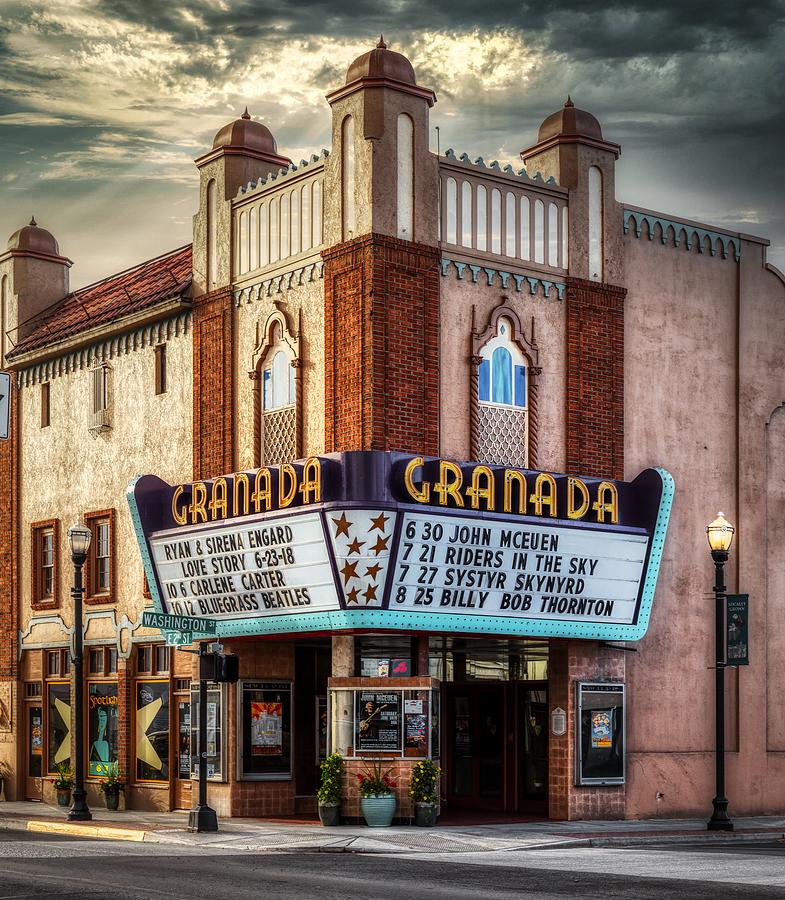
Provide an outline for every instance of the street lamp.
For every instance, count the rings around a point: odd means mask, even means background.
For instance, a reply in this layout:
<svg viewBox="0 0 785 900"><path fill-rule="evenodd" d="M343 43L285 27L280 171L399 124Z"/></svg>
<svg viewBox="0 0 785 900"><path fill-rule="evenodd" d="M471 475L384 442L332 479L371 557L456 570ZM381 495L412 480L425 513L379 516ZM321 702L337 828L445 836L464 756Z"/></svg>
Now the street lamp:
<svg viewBox="0 0 785 900"><path fill-rule="evenodd" d="M74 779L73 804L68 815L69 820L80 821L88 821L93 818L87 803L84 779L83 717L84 711L83 684L83 568L90 546L92 534L90 529L80 523L68 529L68 537L74 569L74 582L71 592L73 601L74 619L73 666L75 715L74 766Z"/></svg>
<svg viewBox="0 0 785 900"><path fill-rule="evenodd" d="M720 831L733 831L733 824L727 812L728 800L725 796L725 723L724 670L726 665L725 652L725 619L726 589L724 577L724 564L727 562L735 531L734 527L725 519L723 513L719 512L717 518L707 526L706 531L715 567L714 593L715 597L715 653L716 659L715 674L716 782L716 794L713 800L713 813L707 825L707 830Z"/></svg>

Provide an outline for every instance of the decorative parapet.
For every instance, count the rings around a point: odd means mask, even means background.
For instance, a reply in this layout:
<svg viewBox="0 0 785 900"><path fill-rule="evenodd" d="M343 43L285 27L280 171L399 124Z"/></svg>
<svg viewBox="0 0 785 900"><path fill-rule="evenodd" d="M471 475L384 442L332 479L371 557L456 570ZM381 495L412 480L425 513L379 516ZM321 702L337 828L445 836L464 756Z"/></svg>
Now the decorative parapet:
<svg viewBox="0 0 785 900"><path fill-rule="evenodd" d="M552 176L545 180L540 172L536 172L535 175L530 177L526 169L522 168L516 172L509 163L502 168L498 161L495 160L486 165L484 158L479 156L472 160L466 152L462 153L458 158L451 147L445 151L445 159L455 162L460 162L481 169L493 171L498 173L516 177L536 183L550 185L558 185L558 182Z"/></svg>
<svg viewBox="0 0 785 900"><path fill-rule="evenodd" d="M323 275L323 262L321 260L302 265L292 270L260 281L253 285L238 289L233 292L235 304L238 308L244 303L250 303L275 294L280 294L299 286L322 279Z"/></svg>
<svg viewBox="0 0 785 900"><path fill-rule="evenodd" d="M477 265L454 260L446 257L442 257L440 268L442 277L448 277L451 265L455 270L457 280L481 285L480 276L484 275L485 283L488 287L496 286L496 279L498 275L499 285L502 289L515 289L516 292L525 293L527 289L531 295L536 295L538 286L542 286L543 296L547 299L552 297L551 288L556 292L555 300L563 301L566 287L565 283L546 279L539 277L510 272L483 265Z"/></svg>
<svg viewBox="0 0 785 900"><path fill-rule="evenodd" d="M274 182L278 182L305 168L316 164L323 165L324 161L329 155L329 151L323 148L319 154L313 154L309 160L301 160L299 166L291 163L288 168L282 168L276 172L261 177L255 182L248 182L248 184L240 187L236 196L239 197L246 195Z"/></svg>
<svg viewBox="0 0 785 900"><path fill-rule="evenodd" d="M655 213L625 208L623 212L623 234L629 234L631 223L636 237L641 238L643 222L647 224L647 234L649 241L653 240L656 226L660 227L662 244L667 245L672 238L674 248L679 246L684 238L685 250L690 251L697 242L698 253L703 253L707 239L711 256L715 256L719 249L723 259L728 258L728 253L732 250L735 261L739 263L741 254L741 243L738 235L707 229L693 224L664 217Z"/></svg>
<svg viewBox="0 0 785 900"><path fill-rule="evenodd" d="M192 313L188 310L167 319L139 327L122 335L116 336L64 354L54 359L36 364L20 370L17 377L17 383L20 388L51 380L53 378L75 371L93 367L98 362L105 361L150 346L154 346L189 331Z"/></svg>

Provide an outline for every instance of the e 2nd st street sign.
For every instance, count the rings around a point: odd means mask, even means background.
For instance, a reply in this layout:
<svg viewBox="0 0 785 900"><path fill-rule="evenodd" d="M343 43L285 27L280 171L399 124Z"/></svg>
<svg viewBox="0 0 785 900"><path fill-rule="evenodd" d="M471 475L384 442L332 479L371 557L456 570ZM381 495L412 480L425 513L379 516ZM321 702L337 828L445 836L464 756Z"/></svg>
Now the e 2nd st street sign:
<svg viewBox="0 0 785 900"><path fill-rule="evenodd" d="M212 619L180 615L174 615L149 611L144 611L142 623L144 627L155 628L162 630L189 633L216 634L216 621Z"/></svg>

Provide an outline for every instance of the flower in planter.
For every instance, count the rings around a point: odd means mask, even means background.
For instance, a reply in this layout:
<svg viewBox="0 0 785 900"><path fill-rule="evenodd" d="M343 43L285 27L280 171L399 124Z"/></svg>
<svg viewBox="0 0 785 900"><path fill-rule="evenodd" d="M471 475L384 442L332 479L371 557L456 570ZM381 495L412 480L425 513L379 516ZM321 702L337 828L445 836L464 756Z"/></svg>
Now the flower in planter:
<svg viewBox="0 0 785 900"><path fill-rule="evenodd" d="M64 762L57 764L57 774L53 782L54 788L58 790L71 790L74 784L74 778L72 770L68 763Z"/></svg>
<svg viewBox="0 0 785 900"><path fill-rule="evenodd" d="M104 793L112 793L124 789L125 784L120 771L118 762L114 762L109 764L106 777L102 779L99 784L99 790Z"/></svg>
<svg viewBox="0 0 785 900"><path fill-rule="evenodd" d="M318 803L323 804L340 803L342 790L342 778L343 760L340 754L334 753L327 757L320 765L321 773L321 780L317 795Z"/></svg>
<svg viewBox="0 0 785 900"><path fill-rule="evenodd" d="M366 765L365 772L357 774L360 796L365 797L377 795L389 795L393 794L397 784L390 776L391 769L383 770L382 765L380 760L375 760L370 765Z"/></svg>
<svg viewBox="0 0 785 900"><path fill-rule="evenodd" d="M430 759L425 759L415 764L412 769L409 794L415 803L437 803L438 797L437 783L442 770Z"/></svg>

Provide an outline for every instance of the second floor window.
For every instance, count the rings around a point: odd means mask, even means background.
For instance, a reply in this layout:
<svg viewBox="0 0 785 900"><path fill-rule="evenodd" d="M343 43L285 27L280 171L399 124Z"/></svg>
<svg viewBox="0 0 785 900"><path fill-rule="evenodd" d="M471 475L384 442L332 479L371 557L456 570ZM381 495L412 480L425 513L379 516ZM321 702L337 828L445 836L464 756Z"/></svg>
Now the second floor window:
<svg viewBox="0 0 785 900"><path fill-rule="evenodd" d="M32 550L33 592L32 601L34 606L38 605L53 606L57 604L57 557L58 523L55 519L46 522L34 523L32 527Z"/></svg>
<svg viewBox="0 0 785 900"><path fill-rule="evenodd" d="M91 418L90 429L94 431L104 431L111 428L111 408L112 404L111 385L111 369L108 364L102 363L91 369L92 389Z"/></svg>
<svg viewBox="0 0 785 900"><path fill-rule="evenodd" d="M293 405L295 401L295 384L294 371L285 352L279 349L273 356L269 365L263 369L263 407L265 412Z"/></svg>
<svg viewBox="0 0 785 900"><path fill-rule="evenodd" d="M113 544L113 511L107 510L102 512L85 514L85 522L92 532L92 536L86 571L86 598L88 602L108 603L112 601L114 555Z"/></svg>

